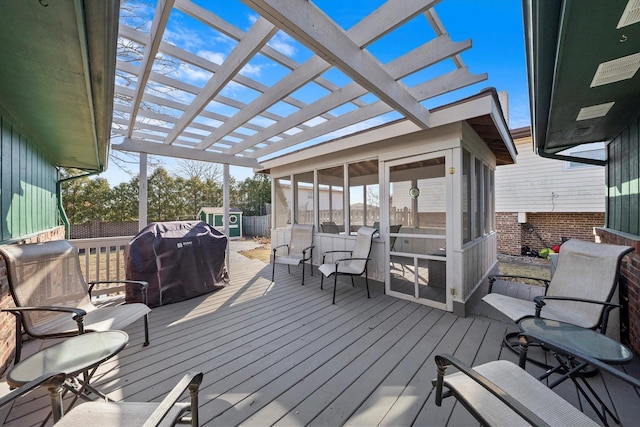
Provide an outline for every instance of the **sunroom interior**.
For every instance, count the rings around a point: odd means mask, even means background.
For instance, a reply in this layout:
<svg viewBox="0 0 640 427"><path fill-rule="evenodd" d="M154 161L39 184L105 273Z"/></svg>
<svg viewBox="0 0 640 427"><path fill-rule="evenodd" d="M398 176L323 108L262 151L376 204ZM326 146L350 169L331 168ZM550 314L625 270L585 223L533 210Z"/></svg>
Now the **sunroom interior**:
<svg viewBox="0 0 640 427"><path fill-rule="evenodd" d="M383 283L385 293L463 315L467 312L466 304L497 262L494 214L494 170L497 165L514 163L516 153L504 119L496 90L490 89L451 105L433 111L432 118L440 124L427 130L412 129L406 121L399 121L264 162L264 172L272 176L272 246L286 244L290 238L290 226L295 223L315 225L313 265L321 265L324 252L351 249L358 229L363 226L376 228L368 273L369 278Z"/></svg>

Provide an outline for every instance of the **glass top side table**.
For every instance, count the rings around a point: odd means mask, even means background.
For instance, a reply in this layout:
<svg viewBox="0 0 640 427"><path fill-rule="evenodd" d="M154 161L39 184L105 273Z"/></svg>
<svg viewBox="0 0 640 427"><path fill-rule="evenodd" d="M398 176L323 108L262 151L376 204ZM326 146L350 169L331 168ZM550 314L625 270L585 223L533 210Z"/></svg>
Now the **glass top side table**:
<svg viewBox="0 0 640 427"><path fill-rule="evenodd" d="M553 388L568 378L572 380L578 391L583 395L605 426L608 426L606 415L610 415L613 420L619 424L618 418L605 404L592 387L580 373L591 364L611 372L606 364L620 364L628 362L633 358L633 353L624 345L604 335L593 330L553 320L541 318L527 318L518 323L521 330L520 339L520 367L525 368L529 342L535 342L552 351L554 356L559 363L558 367L549 370L539 379L544 379L555 373L562 373L560 378L549 384L549 388ZM593 399L597 400L598 406Z"/></svg>
<svg viewBox="0 0 640 427"><path fill-rule="evenodd" d="M124 331L115 331L93 332L75 336L38 352L19 362L7 373L7 383L12 387L18 387L31 381L41 375L63 373L67 374L67 379L63 386L66 392L70 391L76 395L69 405L68 410L74 405L78 398L89 400L88 391L106 400L110 400L105 395L90 384L91 378L101 364L119 353L127 344L129 337ZM59 411L53 411L54 423L58 421L60 415ZM52 414L49 413L43 422L43 426ZM82 379L77 377L82 373Z"/></svg>

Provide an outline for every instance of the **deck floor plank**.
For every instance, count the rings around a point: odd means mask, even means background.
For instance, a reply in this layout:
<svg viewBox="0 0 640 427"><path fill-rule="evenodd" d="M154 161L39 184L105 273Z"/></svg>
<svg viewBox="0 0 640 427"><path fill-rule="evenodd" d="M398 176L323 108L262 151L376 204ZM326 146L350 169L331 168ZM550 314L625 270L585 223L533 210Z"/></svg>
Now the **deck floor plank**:
<svg viewBox="0 0 640 427"><path fill-rule="evenodd" d="M482 316L457 317L450 313L384 295L380 283L372 284L371 298L367 300L363 280L357 280L354 288L348 279L339 280L335 306L330 303L334 284L329 280L321 291L319 272L307 273L304 287L300 282L301 268L276 269L275 283L271 282L271 266L232 252L229 285L213 293L154 309L150 315L151 346L143 348L143 322L137 322L126 329L130 337L129 345L119 354L99 368L92 383L115 400L148 401L162 399L188 369L204 371L204 379L200 392L200 418L203 425L255 426L276 425L418 426L427 425L479 425L454 398L445 399L441 408L435 405L432 381L436 376L434 354L451 353L472 366L498 359L517 361L517 355L503 346L502 338L507 331L517 331L517 325ZM615 407L624 425L634 425L640 417L639 391L608 375L588 379L591 385ZM4 426L38 426L50 408L44 390L37 390L15 402L8 413ZM569 380L553 390L573 404L586 406ZM520 288L511 282L496 282L496 291L514 295L532 294L530 288ZM25 356L53 344L55 340L27 342ZM640 376L640 363L620 367L635 376ZM539 376L544 370L529 363L526 370ZM592 419L597 419L589 407L584 410ZM549 360L549 353L539 352L538 357Z"/></svg>

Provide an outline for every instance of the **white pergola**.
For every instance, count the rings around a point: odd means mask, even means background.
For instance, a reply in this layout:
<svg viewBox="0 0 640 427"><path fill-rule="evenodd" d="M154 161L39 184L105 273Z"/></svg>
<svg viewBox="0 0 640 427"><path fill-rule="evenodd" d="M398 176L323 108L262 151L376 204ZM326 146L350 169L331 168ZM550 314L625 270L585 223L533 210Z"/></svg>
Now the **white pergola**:
<svg viewBox="0 0 640 427"><path fill-rule="evenodd" d="M224 196L225 218L229 215L229 164L260 169L262 160L287 152L362 130L370 120L395 112L395 118L403 117L422 129L430 128L430 113L423 101L487 79L487 74L471 74L459 55L471 46L471 40L453 42L434 9L435 0L389 0L346 31L310 0L242 0L258 17L247 32L221 17L219 10L229 2L203 2L207 8L188 0L158 0L151 27L134 28L121 22L118 35L124 42L136 47L140 57L130 60L118 57L117 74L128 78L116 78L113 128L112 133L122 142L112 145L112 149L141 153L141 222L146 216L146 155L150 154L218 163L224 165ZM220 64L171 43L166 27L174 14L207 27L236 45ZM434 35L417 47L389 59L390 52L386 52L384 61L367 48L417 19L424 25L424 34L416 34L417 40L428 34ZM279 80L267 84L242 71L258 57L286 71ZM298 62L275 47L274 38L281 30L311 52L307 60ZM204 85L196 85L176 74L162 72L162 62L169 60L210 76ZM445 60L452 64L448 71L409 84L404 79ZM254 94L250 101L225 95L225 91L238 87L251 90ZM324 94L310 102L297 96L296 92L312 87ZM347 84L336 84L325 76L334 68L349 80ZM279 113L285 105L289 114Z"/></svg>

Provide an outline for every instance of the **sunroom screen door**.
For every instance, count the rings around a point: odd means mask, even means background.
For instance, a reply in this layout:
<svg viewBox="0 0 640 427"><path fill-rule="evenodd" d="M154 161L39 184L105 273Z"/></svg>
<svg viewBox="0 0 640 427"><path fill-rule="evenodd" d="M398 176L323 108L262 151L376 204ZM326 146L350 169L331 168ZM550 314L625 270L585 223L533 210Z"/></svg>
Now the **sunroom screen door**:
<svg viewBox="0 0 640 427"><path fill-rule="evenodd" d="M382 230L388 237L387 292L391 295L405 299L409 299L446 310L451 303L447 301L450 296L447 290L447 222L449 201L447 197L452 181L447 173L450 163L449 152L439 152L432 154L385 162L385 171L388 184L387 194L389 210L386 215L389 221L387 230Z"/></svg>

